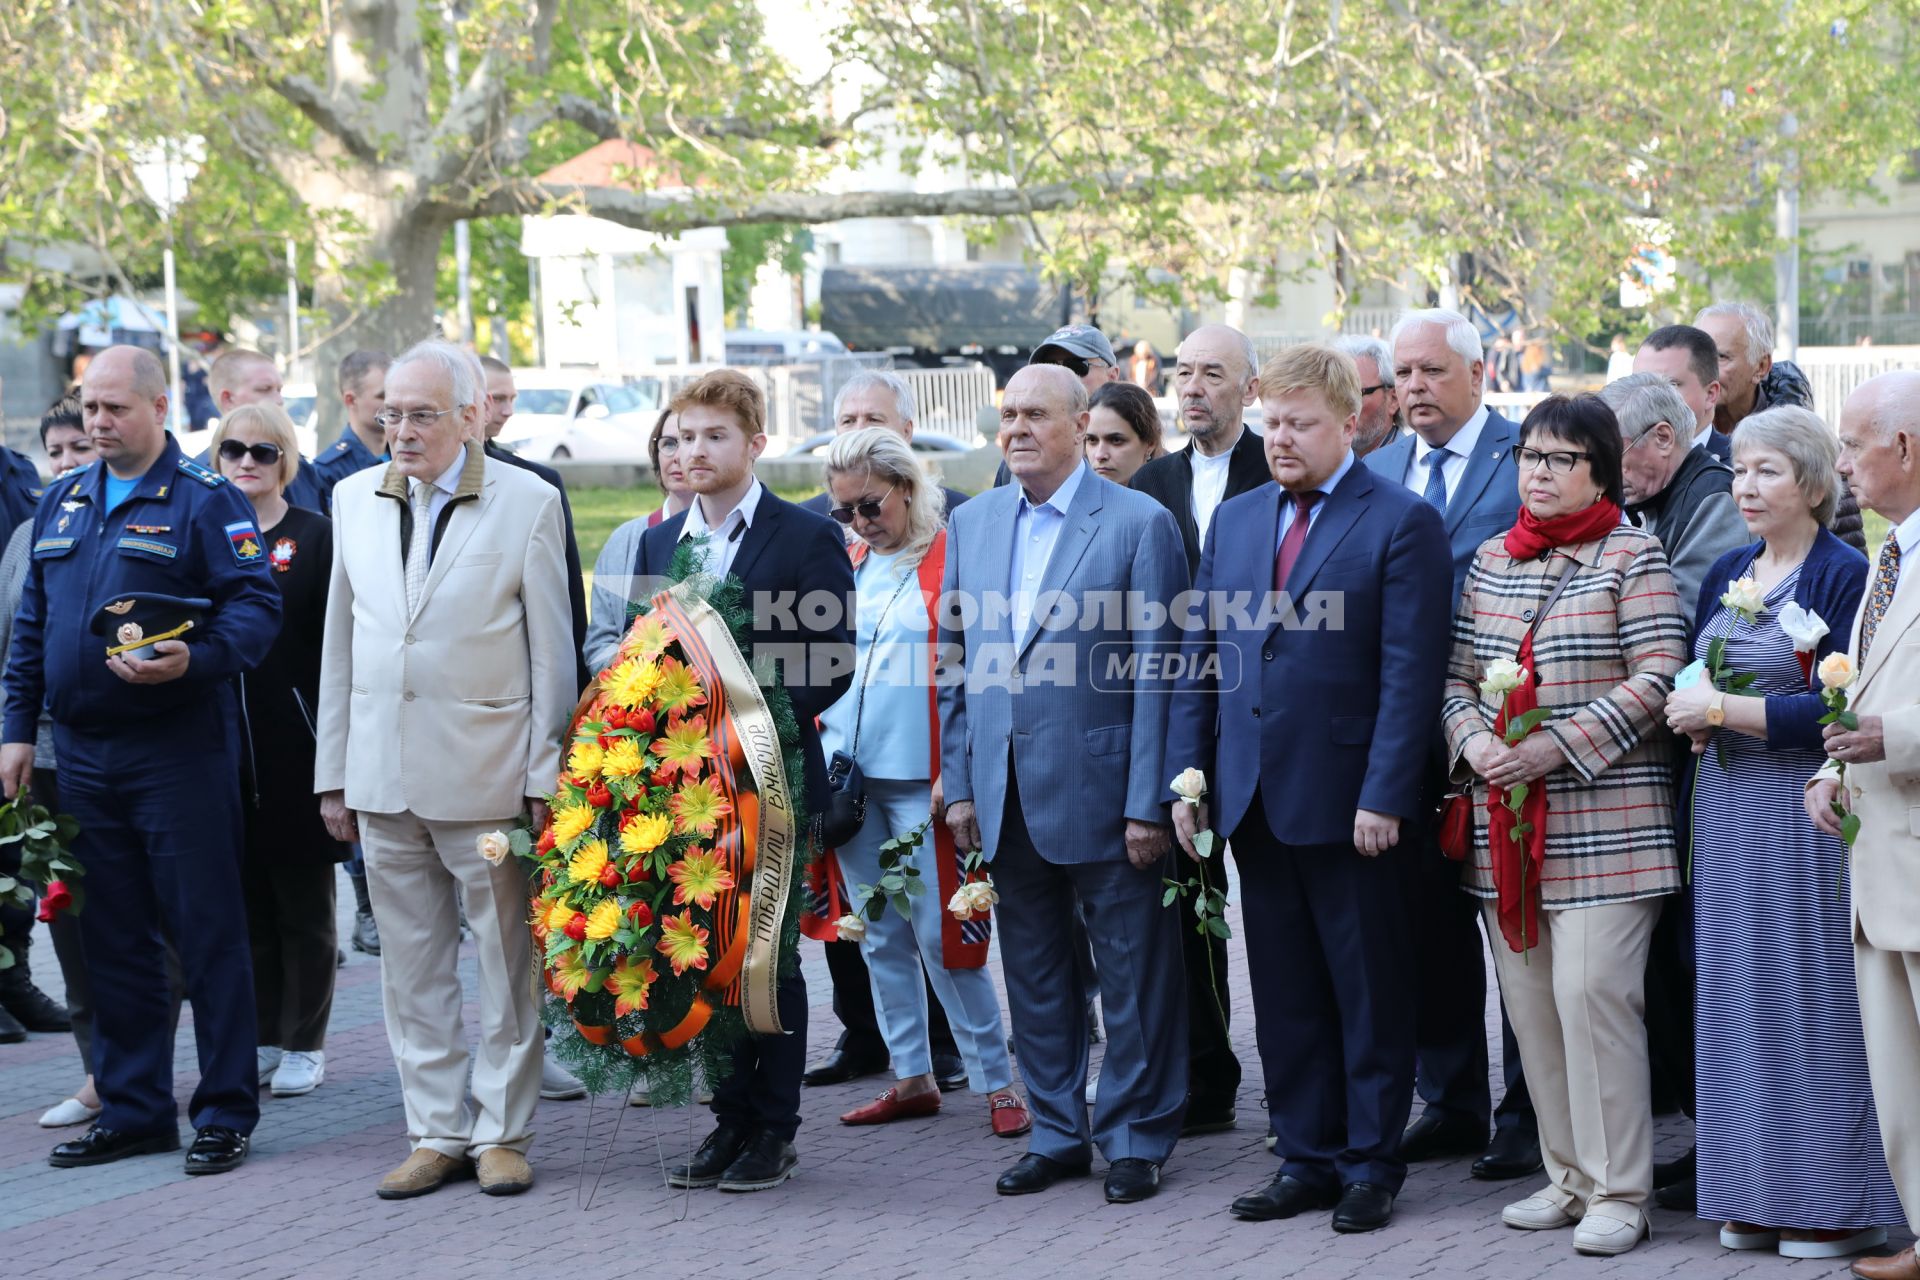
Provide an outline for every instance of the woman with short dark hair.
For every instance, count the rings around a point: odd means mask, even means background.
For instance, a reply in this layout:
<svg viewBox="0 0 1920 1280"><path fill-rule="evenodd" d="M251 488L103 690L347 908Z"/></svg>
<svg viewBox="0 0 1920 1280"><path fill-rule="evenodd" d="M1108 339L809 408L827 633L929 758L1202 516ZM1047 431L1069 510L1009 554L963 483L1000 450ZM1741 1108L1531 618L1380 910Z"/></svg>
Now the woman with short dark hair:
<svg viewBox="0 0 1920 1280"><path fill-rule="evenodd" d="M1103 384L1091 397L1085 445L1087 460L1097 474L1120 485L1129 485L1135 472L1161 452L1161 427L1158 409L1151 395L1139 386L1129 382L1116 381Z"/></svg>
<svg viewBox="0 0 1920 1280"><path fill-rule="evenodd" d="M1644 967L1662 899L1681 884L1669 747L1658 717L1684 656L1687 625L1658 539L1621 521L1620 434L1612 411L1595 396L1546 398L1524 420L1515 454L1522 508L1512 529L1478 548L1456 616L1443 719L1456 781L1471 779L1476 831L1463 888L1481 899L1505 1005L1527 1067L1549 1184L1503 1210L1507 1226L1535 1230L1575 1227L1574 1248L1587 1254L1624 1254L1649 1234L1645 1208L1652 1189L1652 1131L1644 999ZM1509 743L1506 728L1536 707L1545 713L1535 729Z"/></svg>

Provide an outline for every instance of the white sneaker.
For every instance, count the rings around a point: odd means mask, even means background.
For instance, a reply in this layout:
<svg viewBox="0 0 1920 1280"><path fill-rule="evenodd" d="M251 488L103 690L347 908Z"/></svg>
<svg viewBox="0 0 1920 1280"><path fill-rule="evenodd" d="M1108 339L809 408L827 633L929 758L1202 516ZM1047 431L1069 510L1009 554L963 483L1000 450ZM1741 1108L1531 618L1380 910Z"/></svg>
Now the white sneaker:
<svg viewBox="0 0 1920 1280"><path fill-rule="evenodd" d="M542 1059L540 1097L545 1100L576 1100L586 1096L586 1088L550 1055Z"/></svg>
<svg viewBox="0 0 1920 1280"><path fill-rule="evenodd" d="M280 1047L266 1046L259 1046L256 1051L257 1080L259 1085L264 1087L269 1085L283 1058L283 1051Z"/></svg>
<svg viewBox="0 0 1920 1280"><path fill-rule="evenodd" d="M1887 1233L1883 1226L1864 1229L1834 1240L1794 1240L1782 1238L1778 1244L1778 1252L1781 1257L1816 1259L1836 1258L1850 1256L1868 1249L1877 1248L1886 1243Z"/></svg>
<svg viewBox="0 0 1920 1280"><path fill-rule="evenodd" d="M1721 1226L1718 1234L1719 1242L1723 1248L1735 1251L1744 1251L1772 1249L1780 1244L1780 1233L1777 1229L1766 1228L1750 1231L1736 1231L1730 1224Z"/></svg>
<svg viewBox="0 0 1920 1280"><path fill-rule="evenodd" d="M86 1106L76 1098L70 1097L41 1115L38 1122L39 1126L45 1128L69 1127L93 1121L102 1113L102 1108Z"/></svg>
<svg viewBox="0 0 1920 1280"><path fill-rule="evenodd" d="M284 1054L277 1069L273 1074L270 1089L273 1097L287 1097L303 1095L311 1092L324 1081L324 1052L289 1051Z"/></svg>
<svg viewBox="0 0 1920 1280"><path fill-rule="evenodd" d="M1595 1212L1589 1212L1580 1222L1574 1233L1574 1246L1577 1252L1590 1255L1610 1256L1628 1253L1643 1240L1650 1237L1650 1227L1644 1216L1638 1216L1638 1222L1630 1223Z"/></svg>
<svg viewBox="0 0 1920 1280"><path fill-rule="evenodd" d="M1545 1195L1535 1195L1506 1206L1502 1212L1502 1222L1510 1228L1524 1230L1554 1230L1574 1225L1578 1220L1557 1200Z"/></svg>

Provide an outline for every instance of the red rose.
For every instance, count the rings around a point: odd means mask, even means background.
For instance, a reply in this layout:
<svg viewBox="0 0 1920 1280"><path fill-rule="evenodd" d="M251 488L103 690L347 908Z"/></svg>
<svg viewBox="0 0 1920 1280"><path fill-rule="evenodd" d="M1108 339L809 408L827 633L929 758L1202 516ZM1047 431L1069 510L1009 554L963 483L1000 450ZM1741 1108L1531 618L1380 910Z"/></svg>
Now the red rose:
<svg viewBox="0 0 1920 1280"><path fill-rule="evenodd" d="M640 883L651 879L651 873L644 857L636 860L634 864L626 874L626 878L629 883Z"/></svg>
<svg viewBox="0 0 1920 1280"><path fill-rule="evenodd" d="M556 836L552 827L548 826L542 831L536 846L536 854L543 855L551 852L556 844Z"/></svg>
<svg viewBox="0 0 1920 1280"><path fill-rule="evenodd" d="M644 929L651 925L653 921L653 915L647 904L642 901L635 901L628 909L629 918L635 928Z"/></svg>
<svg viewBox="0 0 1920 1280"><path fill-rule="evenodd" d="M63 881L55 879L49 882L42 896L36 919L50 924L61 911L69 909L72 905L72 894Z"/></svg>
<svg viewBox="0 0 1920 1280"><path fill-rule="evenodd" d="M599 745L604 749L611 747L613 739L610 734L604 732L597 735L596 739Z"/></svg>
<svg viewBox="0 0 1920 1280"><path fill-rule="evenodd" d="M565 925L563 930L566 936L576 941L585 941L587 926L587 917L583 914L576 912Z"/></svg>
<svg viewBox="0 0 1920 1280"><path fill-rule="evenodd" d="M651 777L651 781L654 786L663 787L671 787L674 775L672 768L664 766L654 771Z"/></svg>
<svg viewBox="0 0 1920 1280"><path fill-rule="evenodd" d="M598 881L604 888L614 888L620 883L622 878L618 868L615 864L610 862L602 868Z"/></svg>
<svg viewBox="0 0 1920 1280"><path fill-rule="evenodd" d="M625 710L617 706L613 706L606 709L603 715L603 721L608 729L617 730L625 727L626 715Z"/></svg>
<svg viewBox="0 0 1920 1280"><path fill-rule="evenodd" d="M612 799L611 791L604 782L596 782L586 790L586 799L591 806L604 809L610 806Z"/></svg>
<svg viewBox="0 0 1920 1280"><path fill-rule="evenodd" d="M627 727L641 733L650 734L655 730L655 719L651 710L642 708L627 718Z"/></svg>

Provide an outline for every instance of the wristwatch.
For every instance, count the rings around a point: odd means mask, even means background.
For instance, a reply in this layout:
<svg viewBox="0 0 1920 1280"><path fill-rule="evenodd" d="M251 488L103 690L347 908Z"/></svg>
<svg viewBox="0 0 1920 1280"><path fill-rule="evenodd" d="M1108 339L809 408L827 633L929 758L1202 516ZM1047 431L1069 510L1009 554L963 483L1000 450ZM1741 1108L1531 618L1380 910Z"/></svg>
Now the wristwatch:
<svg viewBox="0 0 1920 1280"><path fill-rule="evenodd" d="M1724 691L1716 690L1711 699L1705 713L1706 723L1711 727L1717 728L1724 725L1726 718L1724 705L1725 695Z"/></svg>

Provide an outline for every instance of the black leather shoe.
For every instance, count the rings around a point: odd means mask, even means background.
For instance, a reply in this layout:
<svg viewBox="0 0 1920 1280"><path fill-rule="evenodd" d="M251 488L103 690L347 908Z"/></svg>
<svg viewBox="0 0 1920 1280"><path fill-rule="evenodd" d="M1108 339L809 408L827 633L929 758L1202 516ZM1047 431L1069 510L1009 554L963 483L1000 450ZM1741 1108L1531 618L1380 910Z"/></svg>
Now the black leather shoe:
<svg viewBox="0 0 1920 1280"><path fill-rule="evenodd" d="M1407 1126L1402 1135L1400 1156L1409 1163L1438 1159L1446 1159L1479 1154L1488 1142L1487 1126L1465 1117L1452 1116L1429 1109Z"/></svg>
<svg viewBox="0 0 1920 1280"><path fill-rule="evenodd" d="M80 1167L104 1164L139 1155L177 1151L181 1147L177 1131L170 1130L138 1135L119 1132L96 1124L80 1137L57 1145L49 1155L49 1164L59 1168Z"/></svg>
<svg viewBox="0 0 1920 1280"><path fill-rule="evenodd" d="M10 981L0 980L0 1006L31 1033L56 1033L71 1031L70 1018L65 1008L38 988L24 973ZM16 973L22 967L15 965Z"/></svg>
<svg viewBox="0 0 1920 1280"><path fill-rule="evenodd" d="M937 1053L932 1054L933 1074L939 1091L943 1093L953 1092L966 1089L969 1083L966 1067L961 1056L956 1053Z"/></svg>
<svg viewBox="0 0 1920 1280"><path fill-rule="evenodd" d="M1224 1103L1201 1103L1190 1096L1182 1124L1181 1137L1187 1137L1231 1131L1236 1127L1237 1117L1234 1102L1230 1099Z"/></svg>
<svg viewBox="0 0 1920 1280"><path fill-rule="evenodd" d="M1471 1166L1471 1175L1476 1179L1494 1181L1512 1180L1532 1174L1544 1168L1537 1134L1516 1127L1512 1129L1497 1129L1487 1149Z"/></svg>
<svg viewBox="0 0 1920 1280"><path fill-rule="evenodd" d="M1653 1171L1653 1186L1657 1189L1685 1181L1690 1182L1695 1178L1697 1149L1690 1149L1685 1155L1675 1160L1655 1163Z"/></svg>
<svg viewBox="0 0 1920 1280"><path fill-rule="evenodd" d="M1317 1189L1290 1175L1281 1174L1276 1176L1266 1188L1235 1199L1230 1212L1245 1220L1272 1220L1289 1219L1305 1211L1332 1207L1339 1197L1334 1191Z"/></svg>
<svg viewBox="0 0 1920 1280"><path fill-rule="evenodd" d="M999 1195L1023 1195L1044 1191L1062 1179L1084 1177L1090 1172L1090 1163L1070 1165L1030 1151L996 1180L995 1189Z"/></svg>
<svg viewBox="0 0 1920 1280"><path fill-rule="evenodd" d="M763 1132L754 1137L727 1168L718 1181L718 1189L725 1192L750 1192L771 1189L785 1183L797 1164L797 1153L792 1143Z"/></svg>
<svg viewBox="0 0 1920 1280"><path fill-rule="evenodd" d="M0 1044L24 1043L28 1038L27 1028L0 1006Z"/></svg>
<svg viewBox="0 0 1920 1280"><path fill-rule="evenodd" d="M1104 1189L1107 1202L1113 1204L1126 1204L1139 1202L1150 1198L1156 1194L1160 1184L1160 1166L1146 1159L1126 1157L1113 1161L1106 1175Z"/></svg>
<svg viewBox="0 0 1920 1280"><path fill-rule="evenodd" d="M1344 1187L1331 1219L1331 1225L1336 1232L1353 1233L1372 1231L1386 1226L1391 1218L1394 1200L1394 1195L1378 1185L1357 1181Z"/></svg>
<svg viewBox="0 0 1920 1280"><path fill-rule="evenodd" d="M844 1046L837 1047L828 1060L803 1074L802 1083L807 1086L820 1086L840 1084L864 1077L880 1074L889 1069L890 1059L886 1053L872 1054L856 1052Z"/></svg>
<svg viewBox="0 0 1920 1280"><path fill-rule="evenodd" d="M667 1174L668 1185L678 1188L698 1188L716 1185L754 1135L751 1128L723 1120L708 1136L699 1148L686 1163L670 1168Z"/></svg>
<svg viewBox="0 0 1920 1280"><path fill-rule="evenodd" d="M1680 1181L1656 1188L1654 1192L1655 1203L1663 1208L1690 1213L1696 1210L1696 1182L1691 1175Z"/></svg>
<svg viewBox="0 0 1920 1280"><path fill-rule="evenodd" d="M249 1136L224 1126L210 1125L199 1130L185 1157L185 1173L192 1175L201 1175L225 1173L238 1167L246 1160L250 1146Z"/></svg>

